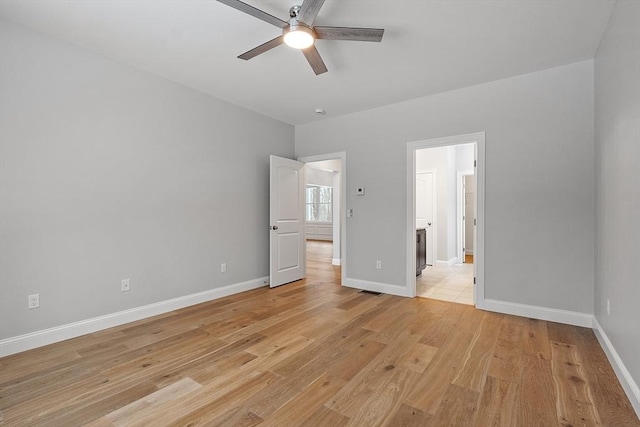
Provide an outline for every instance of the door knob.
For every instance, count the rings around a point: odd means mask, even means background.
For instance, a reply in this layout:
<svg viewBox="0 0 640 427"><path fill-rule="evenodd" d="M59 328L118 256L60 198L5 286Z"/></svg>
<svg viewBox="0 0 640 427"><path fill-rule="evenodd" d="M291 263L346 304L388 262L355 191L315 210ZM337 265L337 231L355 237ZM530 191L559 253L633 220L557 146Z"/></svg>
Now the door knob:
<svg viewBox="0 0 640 427"><path fill-rule="evenodd" d="M428 222L427 225L430 226L433 224L430 222Z"/></svg>
<svg viewBox="0 0 640 427"><path fill-rule="evenodd" d="M272 230L278 230L278 226L270 226L269 229Z"/></svg>

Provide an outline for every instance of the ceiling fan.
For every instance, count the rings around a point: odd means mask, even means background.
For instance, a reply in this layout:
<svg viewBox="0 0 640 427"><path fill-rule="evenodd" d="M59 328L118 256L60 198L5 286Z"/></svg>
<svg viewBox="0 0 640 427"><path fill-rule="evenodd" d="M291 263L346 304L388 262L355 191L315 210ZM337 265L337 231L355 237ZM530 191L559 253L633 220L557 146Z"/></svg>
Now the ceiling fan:
<svg viewBox="0 0 640 427"><path fill-rule="evenodd" d="M314 21L325 0L304 0L302 4L291 7L289 21L282 20L239 0L217 0L220 2L271 24L283 29L281 35L238 56L241 59L248 60L284 43L289 46L301 50L316 75L324 73L328 71L319 53L314 44L316 39L342 40L380 42L385 29L344 27L313 26Z"/></svg>

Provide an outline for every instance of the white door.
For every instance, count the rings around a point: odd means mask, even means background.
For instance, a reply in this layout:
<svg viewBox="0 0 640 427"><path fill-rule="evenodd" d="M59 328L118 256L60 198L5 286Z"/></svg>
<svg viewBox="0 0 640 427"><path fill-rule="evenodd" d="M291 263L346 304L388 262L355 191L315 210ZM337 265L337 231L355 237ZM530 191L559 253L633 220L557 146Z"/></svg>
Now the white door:
<svg viewBox="0 0 640 427"><path fill-rule="evenodd" d="M434 172L416 173L416 227L426 229L426 261L427 265L434 265L434 233L435 229L434 224Z"/></svg>
<svg viewBox="0 0 640 427"><path fill-rule="evenodd" d="M474 212L475 202L474 184L475 178L473 175L468 175L464 177L465 179L465 223L464 246L467 253L473 253L474 245L474 220L475 216Z"/></svg>
<svg viewBox="0 0 640 427"><path fill-rule="evenodd" d="M270 221L269 225L270 233L270 286L274 287L300 279L305 276L305 239L304 180L303 169L304 163L271 155L270 160Z"/></svg>

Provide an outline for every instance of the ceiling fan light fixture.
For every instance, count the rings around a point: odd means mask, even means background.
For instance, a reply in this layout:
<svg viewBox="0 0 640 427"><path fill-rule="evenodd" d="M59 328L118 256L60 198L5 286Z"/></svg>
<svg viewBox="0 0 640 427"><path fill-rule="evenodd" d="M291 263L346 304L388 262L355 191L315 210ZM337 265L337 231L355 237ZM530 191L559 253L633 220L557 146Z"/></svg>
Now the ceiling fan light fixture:
<svg viewBox="0 0 640 427"><path fill-rule="evenodd" d="M314 35L312 29L299 23L292 24L289 27L284 29L283 33L284 39L284 43L290 47L297 49L305 49L313 45L315 40Z"/></svg>

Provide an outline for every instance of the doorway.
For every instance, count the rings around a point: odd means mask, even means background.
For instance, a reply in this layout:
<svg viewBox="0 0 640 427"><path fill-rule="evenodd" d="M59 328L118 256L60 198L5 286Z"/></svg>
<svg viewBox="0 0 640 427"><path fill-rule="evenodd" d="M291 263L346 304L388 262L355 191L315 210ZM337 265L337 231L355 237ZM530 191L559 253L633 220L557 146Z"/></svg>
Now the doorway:
<svg viewBox="0 0 640 427"><path fill-rule="evenodd" d="M419 280L436 281L440 275L441 282L458 283L458 288L449 293L460 297L468 279L470 298L463 302L473 304L480 309L484 304L484 270L483 266L484 218L484 132L408 143L407 149L407 280L412 297L418 295L417 285ZM432 233L434 237L433 250L434 260L432 266L424 269L422 274L425 278L416 279L416 231L424 222L417 209L430 203L418 200L421 175L428 169L434 170L437 177L434 187ZM462 199L463 190L467 175L472 175L476 178L473 184L470 180L467 184L474 187L474 196ZM464 200L469 202L465 204L474 211L473 218L469 218L464 209ZM473 255L473 263L465 263L467 251ZM451 275L441 274L446 267ZM441 165L448 165L449 169L443 169ZM423 150L434 149L431 153ZM475 227L467 227L475 222Z"/></svg>
<svg viewBox="0 0 640 427"><path fill-rule="evenodd" d="M321 155L301 157L297 160L305 162L305 185L306 219L311 219L306 224L305 234L308 239L307 243L308 251L312 252L307 258L308 268L318 268L318 262L325 263L321 268L337 271L339 276L338 283L343 284L346 271L345 253L346 243L344 228L346 217L344 206L346 206L345 179L346 152L341 152ZM326 200L329 193L331 197L331 205L329 214ZM331 245L330 256L328 249Z"/></svg>

